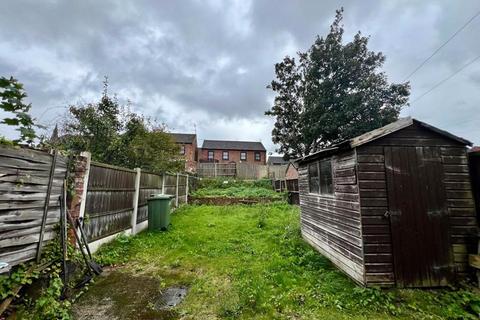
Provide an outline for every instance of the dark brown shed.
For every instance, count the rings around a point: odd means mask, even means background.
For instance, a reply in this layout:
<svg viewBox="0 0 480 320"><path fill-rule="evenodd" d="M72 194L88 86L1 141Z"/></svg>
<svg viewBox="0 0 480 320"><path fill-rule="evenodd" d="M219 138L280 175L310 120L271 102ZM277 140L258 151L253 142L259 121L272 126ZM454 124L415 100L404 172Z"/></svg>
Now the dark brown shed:
<svg viewBox="0 0 480 320"><path fill-rule="evenodd" d="M475 253L477 222L467 163L467 146L470 142L417 120L405 118L383 127L310 155L298 160L302 234L304 239L357 282L369 286L428 287L443 286L454 282L468 273L468 253Z"/></svg>

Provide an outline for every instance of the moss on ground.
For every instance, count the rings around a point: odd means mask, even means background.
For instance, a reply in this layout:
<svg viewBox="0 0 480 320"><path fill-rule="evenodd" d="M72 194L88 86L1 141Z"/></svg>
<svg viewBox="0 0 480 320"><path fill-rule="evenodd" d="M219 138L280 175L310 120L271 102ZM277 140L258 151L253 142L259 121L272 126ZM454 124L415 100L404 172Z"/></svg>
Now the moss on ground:
<svg viewBox="0 0 480 320"><path fill-rule="evenodd" d="M190 288L185 301L175 308L173 316L180 319L387 319L391 318L418 319L476 319L473 313L480 300L479 295L471 289L451 290L386 290L361 288L357 286L302 240L300 233L298 208L284 204L249 206L185 206L176 211L172 218L172 225L169 231L156 233L143 233L135 237L117 239L114 243L103 247L97 257L104 263L122 265L122 278L112 280L113 289L104 289L106 282L100 280L91 286L91 291L81 298L78 305L88 307L110 295L115 296L115 285L128 296L127 300L112 298L119 309L111 309L117 319L131 319L133 314L142 310L142 304L147 309L149 300L129 287L131 281L139 285L138 276L150 279L139 286L153 295L158 290L174 285L185 285Z"/></svg>

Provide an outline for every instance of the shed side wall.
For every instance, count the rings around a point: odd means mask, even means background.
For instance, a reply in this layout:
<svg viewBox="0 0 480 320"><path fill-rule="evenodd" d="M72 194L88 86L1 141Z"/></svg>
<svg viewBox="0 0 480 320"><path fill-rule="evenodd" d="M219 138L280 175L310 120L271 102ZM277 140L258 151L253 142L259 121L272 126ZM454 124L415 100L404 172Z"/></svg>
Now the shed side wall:
<svg viewBox="0 0 480 320"><path fill-rule="evenodd" d="M449 216L450 232L452 248L457 274L460 278L465 277L468 272L468 253L476 253L477 247L476 233L477 227L477 223L475 206L469 174L467 155L465 148L443 147L441 149L444 172L447 201Z"/></svg>
<svg viewBox="0 0 480 320"><path fill-rule="evenodd" d="M333 156L332 161L333 173L334 195L322 195L309 193L308 178L308 164L302 164L299 168L299 182L301 217L301 226L303 238L342 270L358 282L364 283L363 247L361 230L359 196L356 175L356 157L354 151Z"/></svg>

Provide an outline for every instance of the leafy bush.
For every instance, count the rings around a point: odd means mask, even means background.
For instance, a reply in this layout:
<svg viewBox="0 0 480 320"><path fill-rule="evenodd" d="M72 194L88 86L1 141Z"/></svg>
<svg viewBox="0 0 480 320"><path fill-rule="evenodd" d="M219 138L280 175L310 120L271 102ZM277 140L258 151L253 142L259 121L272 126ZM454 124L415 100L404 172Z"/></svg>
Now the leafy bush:
<svg viewBox="0 0 480 320"><path fill-rule="evenodd" d="M232 186L225 188L216 188L200 189L194 192L193 195L203 197L213 197L215 196L226 197L251 198L266 197L282 199L283 194L273 191L275 190L257 187Z"/></svg>
<svg viewBox="0 0 480 320"><path fill-rule="evenodd" d="M209 178L203 178L199 180L198 189L219 189L233 187L231 186L238 187L255 187L268 189L272 189L272 182L270 179L250 180L238 180L231 178L215 178L217 179Z"/></svg>

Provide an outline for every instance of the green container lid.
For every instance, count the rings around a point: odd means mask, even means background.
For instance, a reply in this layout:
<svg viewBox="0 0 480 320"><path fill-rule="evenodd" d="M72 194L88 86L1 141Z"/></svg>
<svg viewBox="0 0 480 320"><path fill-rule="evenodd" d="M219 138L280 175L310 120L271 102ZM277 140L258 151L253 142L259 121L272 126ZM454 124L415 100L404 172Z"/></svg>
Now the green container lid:
<svg viewBox="0 0 480 320"><path fill-rule="evenodd" d="M173 198L175 196L164 194L153 194L146 200L168 200Z"/></svg>

